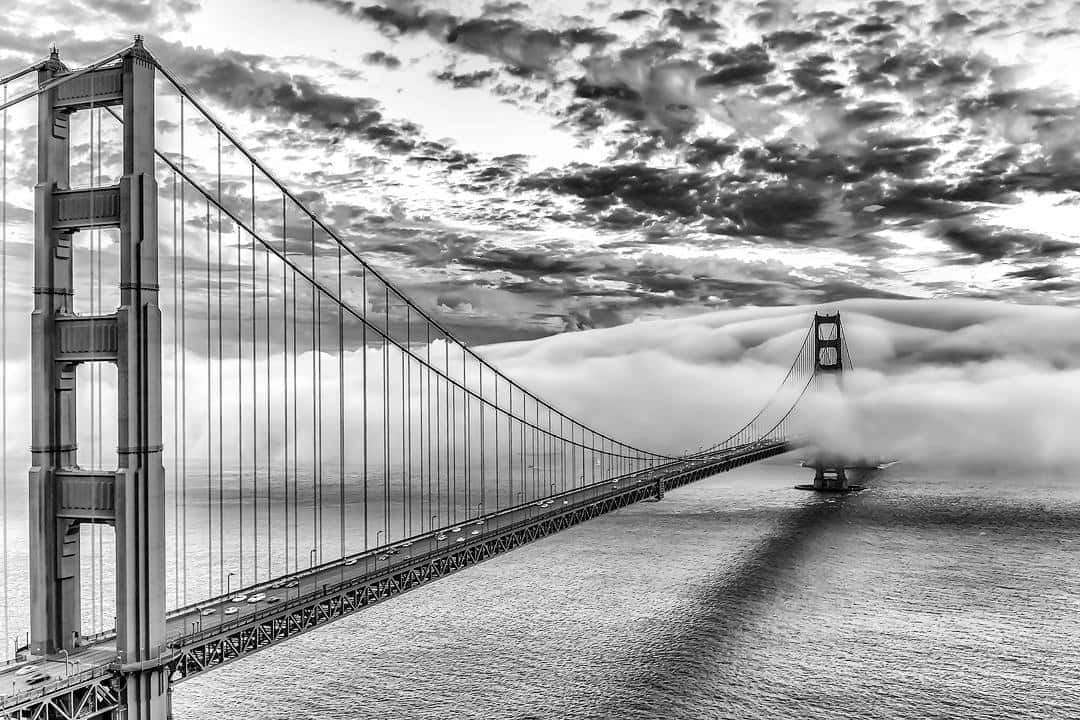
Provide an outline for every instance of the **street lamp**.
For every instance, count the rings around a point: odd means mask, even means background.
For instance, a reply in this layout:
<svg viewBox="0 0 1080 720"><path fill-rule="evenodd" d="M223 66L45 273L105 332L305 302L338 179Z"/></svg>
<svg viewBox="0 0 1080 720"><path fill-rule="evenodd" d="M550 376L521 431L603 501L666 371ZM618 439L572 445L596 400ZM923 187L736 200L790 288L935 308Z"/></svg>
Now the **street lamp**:
<svg viewBox="0 0 1080 720"><path fill-rule="evenodd" d="M235 572L229 572L227 578L227 589L226 596L231 595L231 579L235 574Z"/></svg>
<svg viewBox="0 0 1080 720"><path fill-rule="evenodd" d="M376 551L373 557L374 566L376 570L378 566L378 552L377 550L380 546L380 542L379 538L385 531L381 529L377 531L376 540Z"/></svg>
<svg viewBox="0 0 1080 720"><path fill-rule="evenodd" d="M317 552L317 548L311 548L309 555L309 570L314 566L315 558Z"/></svg>
<svg viewBox="0 0 1080 720"><path fill-rule="evenodd" d="M70 656L68 651L64 648L60 648L58 652L63 653L65 660L65 676L70 678Z"/></svg>

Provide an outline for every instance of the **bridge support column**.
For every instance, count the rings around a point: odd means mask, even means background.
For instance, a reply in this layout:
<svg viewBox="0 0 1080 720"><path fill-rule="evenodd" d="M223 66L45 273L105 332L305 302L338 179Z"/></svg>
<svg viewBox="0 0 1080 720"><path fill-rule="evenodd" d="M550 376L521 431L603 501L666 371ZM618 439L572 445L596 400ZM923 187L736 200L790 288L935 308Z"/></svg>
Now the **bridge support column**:
<svg viewBox="0 0 1080 720"><path fill-rule="evenodd" d="M815 474L812 484L796 485L797 489L831 492L841 492L858 490L862 489L862 485L851 482L852 476L849 470L856 468L848 460L842 457L824 454L819 454L812 463L807 466L814 468Z"/></svg>
<svg viewBox="0 0 1080 720"><path fill-rule="evenodd" d="M30 654L42 656L74 648L81 633L80 572L80 537L78 521L57 516L58 484L62 469L77 465L75 367L57 358L58 319L72 314L73 284L71 230L54 228L56 192L69 187L69 111L55 106L55 90L39 96L38 131L38 182L35 189L35 260L34 309L31 316L32 392L31 467L29 473L29 538L31 618ZM66 70L55 53L37 75L42 84Z"/></svg>
<svg viewBox="0 0 1080 720"><path fill-rule="evenodd" d="M35 203L35 298L32 320L32 466L29 474L30 530L31 653L49 655L78 646L81 630L79 531L82 522L97 522L115 525L116 656L122 702L120 715L127 720L165 720L168 709L168 651L165 635L165 502L161 428L161 325L158 294L157 190L155 176L155 68L139 40L118 65L107 65L40 95L38 178ZM115 362L117 369L117 470L78 467L76 439L76 366L83 362ZM120 105L123 112L123 172L119 185L70 190L69 120L72 114L89 108ZM120 303L115 313L93 317L75 315L73 304L72 236L79 231L107 227L118 228ZM43 83L68 72L55 52L38 77Z"/></svg>
<svg viewBox="0 0 1080 720"><path fill-rule="evenodd" d="M169 659L165 635L165 501L161 422L161 316L158 303L157 191L154 169L155 98L154 93L155 68L137 40L135 49L123 58L124 173L120 183L120 305L117 311L118 340L119 467L116 478L116 562L117 650L124 679L126 720L164 720L168 717Z"/></svg>

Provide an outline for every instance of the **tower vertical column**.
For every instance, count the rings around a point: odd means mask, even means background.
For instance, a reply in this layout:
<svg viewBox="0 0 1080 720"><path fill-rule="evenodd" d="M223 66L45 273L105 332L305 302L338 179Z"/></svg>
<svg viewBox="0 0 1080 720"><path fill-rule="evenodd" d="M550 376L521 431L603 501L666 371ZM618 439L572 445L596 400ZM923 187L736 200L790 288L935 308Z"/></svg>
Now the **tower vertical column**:
<svg viewBox="0 0 1080 720"><path fill-rule="evenodd" d="M838 384L842 379L843 371L842 336L840 314L838 312L831 314L815 313L814 326L815 376L834 376ZM814 461L815 476L812 489L819 490L845 490L849 488L846 470L846 459L836 454L827 454L819 451Z"/></svg>
<svg viewBox="0 0 1080 720"><path fill-rule="evenodd" d="M116 545L117 649L123 677L127 720L165 720L168 712L168 677L165 636L165 503L161 431L161 318L158 300L157 189L154 171L154 67L138 38L134 48L122 61L124 140L120 201L121 300L117 311L118 349L119 460L116 478Z"/></svg>
<svg viewBox="0 0 1080 720"><path fill-rule="evenodd" d="M842 375L843 370L841 340L841 328L839 312L832 314L815 313L814 326L815 374L831 374Z"/></svg>
<svg viewBox="0 0 1080 720"><path fill-rule="evenodd" d="M38 131L38 177L35 189L34 308L31 318L32 392L31 468L29 474L29 538L31 618L30 651L36 655L47 655L77 645L80 629L80 546L78 521L57 516L57 484L61 469L76 466L75 366L56 357L58 318L72 313L73 282L71 230L55 228L56 191L69 188L69 110L56 106L56 88L39 96ZM49 61L38 72L39 83L46 83L65 70L54 49Z"/></svg>

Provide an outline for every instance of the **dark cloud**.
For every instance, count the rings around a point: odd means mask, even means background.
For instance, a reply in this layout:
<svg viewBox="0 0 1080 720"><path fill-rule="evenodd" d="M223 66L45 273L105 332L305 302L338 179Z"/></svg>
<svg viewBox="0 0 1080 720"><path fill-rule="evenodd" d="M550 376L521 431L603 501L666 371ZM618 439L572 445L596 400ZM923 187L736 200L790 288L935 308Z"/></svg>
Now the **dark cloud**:
<svg viewBox="0 0 1080 720"><path fill-rule="evenodd" d="M664 14L664 21L676 29L685 32L704 32L717 30L723 27L720 23L712 19L690 12L686 12L676 8L668 8Z"/></svg>
<svg viewBox="0 0 1080 720"><path fill-rule="evenodd" d="M489 79L495 76L495 71L491 70L480 70L469 73L459 74L455 73L448 68L436 76L439 80L450 83L456 88L473 88L479 86Z"/></svg>
<svg viewBox="0 0 1080 720"><path fill-rule="evenodd" d="M622 11L612 16L612 21L631 21L646 17L652 16L654 14L648 10L638 9Z"/></svg>
<svg viewBox="0 0 1080 720"><path fill-rule="evenodd" d="M749 45L742 48L710 54L709 59L713 67L712 71L698 78L697 83L703 86L727 86L745 83L760 83L775 67L762 45Z"/></svg>
<svg viewBox="0 0 1080 720"><path fill-rule="evenodd" d="M763 40L766 46L788 52L799 49L809 44L825 40L824 36L814 31L800 30L780 30L763 36Z"/></svg>
<svg viewBox="0 0 1080 720"><path fill-rule="evenodd" d="M364 54L364 61L369 64L374 65L380 65L394 70L402 65L400 59L393 55L381 50Z"/></svg>
<svg viewBox="0 0 1080 720"><path fill-rule="evenodd" d="M1032 252L1038 256L1044 238L1010 230L979 225L959 225L950 223L943 226L941 238L953 249L967 257L961 262L984 262L998 260L1024 252ZM1031 276L1021 274L1013 276L1019 278Z"/></svg>
<svg viewBox="0 0 1080 720"><path fill-rule="evenodd" d="M1055 279L1067 275L1060 266L1054 265L1041 265L1005 273L1006 277L1035 280L1040 281Z"/></svg>

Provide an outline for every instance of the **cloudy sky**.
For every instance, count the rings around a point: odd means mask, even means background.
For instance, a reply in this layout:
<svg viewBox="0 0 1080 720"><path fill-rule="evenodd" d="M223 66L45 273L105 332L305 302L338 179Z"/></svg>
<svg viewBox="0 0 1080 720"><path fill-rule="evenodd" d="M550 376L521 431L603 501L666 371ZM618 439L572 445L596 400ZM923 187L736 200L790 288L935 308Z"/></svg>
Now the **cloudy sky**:
<svg viewBox="0 0 1080 720"><path fill-rule="evenodd" d="M7 7L0 35L0 71L38 59L53 41L71 64L89 61L143 32L151 49L236 130L240 137L362 253L474 343L516 339L738 306L831 302L851 297L913 298L968 297L1071 306L1079 300L1080 164L1076 157L1080 7L1064 2L622 2L351 2L344 0L44 0Z"/></svg>

